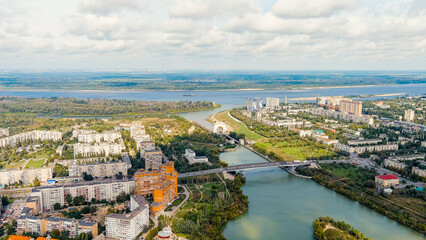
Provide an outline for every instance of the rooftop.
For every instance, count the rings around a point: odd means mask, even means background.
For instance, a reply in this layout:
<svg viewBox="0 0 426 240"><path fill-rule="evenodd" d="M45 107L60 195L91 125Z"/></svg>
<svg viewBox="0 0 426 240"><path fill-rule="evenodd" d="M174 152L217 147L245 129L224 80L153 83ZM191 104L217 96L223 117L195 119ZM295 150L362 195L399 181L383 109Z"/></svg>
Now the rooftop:
<svg viewBox="0 0 426 240"><path fill-rule="evenodd" d="M378 177L383 180L392 180L397 179L399 178L395 175L379 175Z"/></svg>

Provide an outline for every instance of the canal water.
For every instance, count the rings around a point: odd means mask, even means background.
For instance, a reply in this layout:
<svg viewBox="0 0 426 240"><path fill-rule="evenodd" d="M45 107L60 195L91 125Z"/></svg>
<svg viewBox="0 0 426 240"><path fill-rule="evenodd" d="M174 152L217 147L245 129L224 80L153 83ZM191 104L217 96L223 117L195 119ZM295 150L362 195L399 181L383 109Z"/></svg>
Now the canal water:
<svg viewBox="0 0 426 240"><path fill-rule="evenodd" d="M246 183L243 187L243 191L248 197L250 202L248 212L227 224L224 234L227 239L234 240L246 239L261 240L265 239L276 240L287 239L291 240L300 239L313 239L312 224L316 217L323 216L330 216L338 220L343 220L356 228L372 239L401 240L424 239L422 235L381 215L322 186L308 179L304 179L293 176L278 168L265 168L246 171ZM413 95L426 93L426 84L397 85L332 89L317 89L294 91L277 90L273 91L169 91L165 92L147 91L0 91L0 96L52 97L100 98L163 101L198 100L213 101L222 105L220 109L179 114L189 120L194 120L211 129L212 125L204 120L211 114L238 106L243 106L247 97L278 97L282 98L313 97L319 94L323 96L403 93ZM232 165L248 163L264 162L265 160L244 148L239 147L236 151L222 153L220 159ZM183 96L189 94L193 95L191 97Z"/></svg>

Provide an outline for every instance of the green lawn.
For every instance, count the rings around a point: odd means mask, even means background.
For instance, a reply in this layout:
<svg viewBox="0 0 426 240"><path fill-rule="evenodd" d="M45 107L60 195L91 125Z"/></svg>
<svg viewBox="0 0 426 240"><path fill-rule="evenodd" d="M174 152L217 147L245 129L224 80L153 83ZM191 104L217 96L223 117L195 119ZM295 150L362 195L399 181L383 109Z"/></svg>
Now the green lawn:
<svg viewBox="0 0 426 240"><path fill-rule="evenodd" d="M46 160L44 159L40 160L33 160L29 161L25 167L26 168L39 168L43 167L43 165Z"/></svg>
<svg viewBox="0 0 426 240"><path fill-rule="evenodd" d="M248 129L246 125L244 123L236 121L228 115L228 111L224 111L226 112L221 112L214 115L215 118L220 121L224 122L233 128L234 131L238 133L243 134L248 138L255 141L262 139L265 139L262 136Z"/></svg>
<svg viewBox="0 0 426 240"><path fill-rule="evenodd" d="M314 145L303 145L296 141L291 143L287 142L278 142L272 143L265 141L260 141L255 144L256 147L266 150L268 152L272 152L281 160L286 161L301 160L305 160L309 157L327 156L331 156L332 152L326 149L319 148Z"/></svg>
<svg viewBox="0 0 426 240"><path fill-rule="evenodd" d="M341 167L336 167L330 164L321 164L321 167L324 169L331 171L332 173L342 177L345 177L352 180L356 180L358 176L359 175L355 173L358 171L358 167L356 166L345 166L345 168Z"/></svg>
<svg viewBox="0 0 426 240"><path fill-rule="evenodd" d="M25 161L21 161L17 162L14 162L9 164L5 166L5 169L16 169L20 168Z"/></svg>

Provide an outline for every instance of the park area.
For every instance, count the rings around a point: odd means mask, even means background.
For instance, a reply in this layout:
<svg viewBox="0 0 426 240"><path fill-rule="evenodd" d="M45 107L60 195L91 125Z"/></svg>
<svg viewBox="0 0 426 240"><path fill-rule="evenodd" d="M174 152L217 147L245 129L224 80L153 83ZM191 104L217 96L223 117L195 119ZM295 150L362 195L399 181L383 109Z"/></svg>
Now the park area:
<svg viewBox="0 0 426 240"><path fill-rule="evenodd" d="M245 136L246 137L254 141L257 141L265 138L262 136L248 129L246 125L245 124L241 122L236 120L230 116L228 115L229 111L225 111L216 114L212 117L219 121L224 122L228 125L233 128L233 131L240 134L244 134Z"/></svg>

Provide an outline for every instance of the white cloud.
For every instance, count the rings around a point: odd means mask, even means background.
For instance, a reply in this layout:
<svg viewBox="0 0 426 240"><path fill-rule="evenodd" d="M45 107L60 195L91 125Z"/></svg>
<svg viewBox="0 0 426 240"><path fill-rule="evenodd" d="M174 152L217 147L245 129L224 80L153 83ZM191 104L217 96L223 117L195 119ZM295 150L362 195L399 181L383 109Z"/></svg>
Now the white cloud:
<svg viewBox="0 0 426 240"><path fill-rule="evenodd" d="M98 14L105 15L110 13L119 11L124 10L132 10L134 11L141 10L142 6L142 2L138 0L81 0L80 3L79 10L82 12Z"/></svg>
<svg viewBox="0 0 426 240"><path fill-rule="evenodd" d="M277 16L285 18L301 18L322 17L326 17L330 16L337 11L342 10L347 10L354 9L357 5L357 0L279 0L272 6L272 12Z"/></svg>

